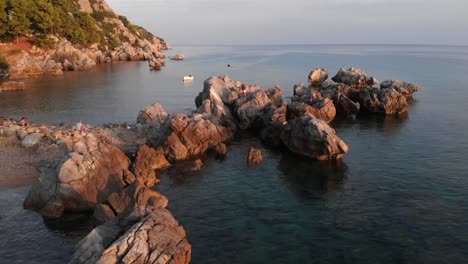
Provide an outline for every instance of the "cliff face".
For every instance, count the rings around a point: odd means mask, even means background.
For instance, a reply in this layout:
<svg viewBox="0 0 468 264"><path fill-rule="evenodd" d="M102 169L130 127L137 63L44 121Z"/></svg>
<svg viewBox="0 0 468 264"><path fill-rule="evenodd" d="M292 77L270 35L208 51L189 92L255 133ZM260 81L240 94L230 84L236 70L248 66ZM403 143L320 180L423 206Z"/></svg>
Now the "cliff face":
<svg viewBox="0 0 468 264"><path fill-rule="evenodd" d="M32 44L35 35L28 39L24 38L19 42L4 43L0 45L0 51L6 55L6 59L10 66L8 74L8 78L27 78L35 75L48 74L58 75L66 71L72 71L87 70L93 67L98 63L107 63L113 61L138 61L145 60L164 65L164 55L160 50L167 50L168 46L163 39L153 35L144 29L129 22L125 17L117 15L104 0L75 0L75 8L78 14L83 14L92 19L99 41L86 45L74 43L65 37L50 35L45 36L52 43L51 48L41 48Z"/></svg>

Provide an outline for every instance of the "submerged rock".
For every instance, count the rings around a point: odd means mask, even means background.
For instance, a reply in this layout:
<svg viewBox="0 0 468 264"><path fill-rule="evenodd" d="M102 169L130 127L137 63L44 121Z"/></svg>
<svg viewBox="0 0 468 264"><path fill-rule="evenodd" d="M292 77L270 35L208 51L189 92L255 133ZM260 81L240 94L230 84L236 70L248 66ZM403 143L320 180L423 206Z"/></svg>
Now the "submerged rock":
<svg viewBox="0 0 468 264"><path fill-rule="evenodd" d="M186 57L182 54L177 54L173 56L172 55L171 60L184 60L185 58Z"/></svg>

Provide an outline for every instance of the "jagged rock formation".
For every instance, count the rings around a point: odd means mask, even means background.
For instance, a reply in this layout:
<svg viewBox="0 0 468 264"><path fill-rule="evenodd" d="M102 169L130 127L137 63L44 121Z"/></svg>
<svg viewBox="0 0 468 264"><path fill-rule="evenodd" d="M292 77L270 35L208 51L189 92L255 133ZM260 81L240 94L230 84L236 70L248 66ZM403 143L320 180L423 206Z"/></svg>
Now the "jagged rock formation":
<svg viewBox="0 0 468 264"><path fill-rule="evenodd" d="M144 182L145 186L151 187L155 185L160 181L157 177L156 171L169 167L170 167L170 163L167 160L164 155L164 151L161 149L156 150L147 146L148 145L143 145L139 148L133 167L133 172L136 178Z"/></svg>
<svg viewBox="0 0 468 264"><path fill-rule="evenodd" d="M128 214L122 214L114 219L106 222L93 230L76 246L76 250L69 263L74 264L101 263L99 264L116 263L138 263L185 264L190 262L191 256L191 247L186 238L185 230L178 223L167 209L147 205L141 205Z"/></svg>
<svg viewBox="0 0 468 264"><path fill-rule="evenodd" d="M113 219L119 215L129 213L139 206L148 205L157 208L166 208L168 204L168 199L159 193L147 188L142 179L138 179L118 193L112 193L105 202L99 204L95 207L94 214L94 218L99 222L103 223Z"/></svg>
<svg viewBox="0 0 468 264"><path fill-rule="evenodd" d="M374 84L378 84L378 80L372 77L368 77L366 72L361 69L355 68L341 68L337 74L331 79L336 82L345 84L351 87L352 88L358 89L365 88L371 86L371 88Z"/></svg>
<svg viewBox="0 0 468 264"><path fill-rule="evenodd" d="M287 125L288 121L307 114L307 110L297 115L287 113L294 112L282 98L282 89L278 86L264 91L260 86L247 86L245 95L241 88L241 83L232 81L226 76L221 77L211 77L204 82L204 88L195 100L197 108L196 112L190 116L183 114L174 114L166 121L166 114L159 105L153 105L142 111L138 119L141 125L148 127L148 144L155 149L162 148L167 159L171 161L183 160L200 155L210 149L216 152L224 152L220 144L229 140L233 137L237 130L258 129L263 140L272 145L290 147L293 151L304 154L296 150L295 145L283 140L281 136ZM347 152L348 147L335 145L345 143L333 137L323 137L316 139L318 133L331 133L332 129L318 122L310 122L309 126L320 125L316 128L316 132L306 133L297 126L288 127L288 131L294 134L301 134L305 140L332 145L327 151L320 148L307 148L312 152L304 155L319 159L332 159L341 158L343 154ZM335 108L331 99L326 98L315 103L308 112L330 121L335 117ZM156 125L152 124L151 120L156 120ZM163 120L157 118L163 116Z"/></svg>
<svg viewBox="0 0 468 264"><path fill-rule="evenodd" d="M129 171L130 161L125 155L104 137L88 134L84 139L78 142L73 145L73 151L68 154L57 164L46 164L39 168L40 172L40 177L33 186L24 203L24 207L28 209L33 209L45 216L54 218L59 217L66 211L83 211L92 210L97 204L106 201L110 194L121 191L126 186L135 180L135 176Z"/></svg>
<svg viewBox="0 0 468 264"><path fill-rule="evenodd" d="M420 91L421 88L406 82L395 80L391 80L382 82L379 89L372 86L378 82L374 77L368 77L364 70L354 68L342 69L330 80L326 80L319 86L312 86L307 87L303 84L299 84L294 87L294 95L292 99L293 104L290 107L290 114L309 113L330 123L334 118L334 112L338 114L349 114L361 112L378 113L388 115L397 115L407 112L408 104L411 100L414 93ZM333 101L334 109L331 106L327 100ZM318 71L314 70L311 74ZM325 71L324 68L319 71Z"/></svg>

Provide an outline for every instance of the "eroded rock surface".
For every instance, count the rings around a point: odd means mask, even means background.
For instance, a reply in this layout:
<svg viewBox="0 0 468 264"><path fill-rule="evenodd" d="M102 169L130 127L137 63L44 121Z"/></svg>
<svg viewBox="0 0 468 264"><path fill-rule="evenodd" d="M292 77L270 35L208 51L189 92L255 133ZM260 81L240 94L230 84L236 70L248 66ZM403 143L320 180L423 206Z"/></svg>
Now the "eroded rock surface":
<svg viewBox="0 0 468 264"><path fill-rule="evenodd" d="M339 159L349 150L349 148L344 141L337 136L334 129L333 129L324 121L315 117L310 114L308 114L301 117L293 119L286 124L281 134L281 139L284 145L293 152L302 155L318 160Z"/></svg>
<svg viewBox="0 0 468 264"><path fill-rule="evenodd" d="M353 88L360 89L370 87L374 86L373 85L379 83L377 82L379 81L372 77L369 77L365 71L361 69L355 68L341 68L337 74L331 79L336 82L345 84Z"/></svg>
<svg viewBox="0 0 468 264"><path fill-rule="evenodd" d="M88 133L84 139L74 144L73 151L68 154L57 164L48 164L39 168L40 172L40 177L33 186L24 203L24 207L28 209L33 209L45 216L50 217L59 217L66 211L81 211L92 210L97 204L105 201L111 193L122 191L121 190L135 179L134 175L128 170L130 163L129 159L118 149L105 138Z"/></svg>
<svg viewBox="0 0 468 264"><path fill-rule="evenodd" d="M155 185L160 181L157 177L156 171L172 166L167 160L164 155L164 151L161 149L156 150L147 146L148 145L143 145L139 148L133 167L133 172L136 178L141 180L146 186L151 187Z"/></svg>
<svg viewBox="0 0 468 264"><path fill-rule="evenodd" d="M148 205L138 207L128 214L123 214L118 217L99 226L92 231L76 246L75 252L69 264L101 263L99 264L129 263L140 263L144 264L149 263L185 264L190 262L191 256L191 246L187 241L185 231L174 218L170 212L163 208L158 208Z"/></svg>
<svg viewBox="0 0 468 264"><path fill-rule="evenodd" d="M166 208L168 204L168 199L159 193L147 188L145 184L140 180L137 180L118 193L112 193L106 201L97 205L94 211L94 217L97 221L102 223L112 219L119 215L129 213L138 207L146 205L155 207L156 208Z"/></svg>

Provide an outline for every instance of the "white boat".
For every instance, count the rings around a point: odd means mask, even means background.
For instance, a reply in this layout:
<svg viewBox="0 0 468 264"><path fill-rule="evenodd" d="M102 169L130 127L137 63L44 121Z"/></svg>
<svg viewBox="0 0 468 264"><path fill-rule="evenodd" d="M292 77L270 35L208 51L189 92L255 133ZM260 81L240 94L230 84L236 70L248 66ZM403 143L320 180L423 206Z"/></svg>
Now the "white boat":
<svg viewBox="0 0 468 264"><path fill-rule="evenodd" d="M188 81L192 81L194 77L191 75L187 75L189 76L184 76L183 79L184 82Z"/></svg>

